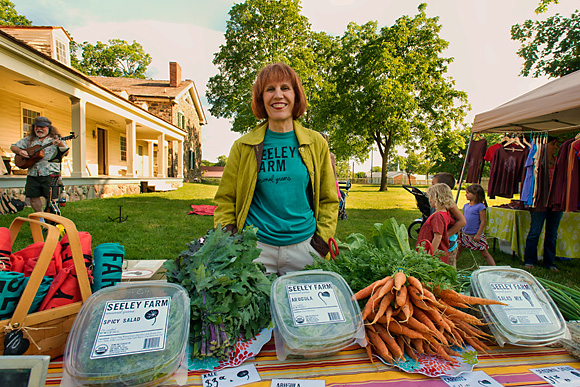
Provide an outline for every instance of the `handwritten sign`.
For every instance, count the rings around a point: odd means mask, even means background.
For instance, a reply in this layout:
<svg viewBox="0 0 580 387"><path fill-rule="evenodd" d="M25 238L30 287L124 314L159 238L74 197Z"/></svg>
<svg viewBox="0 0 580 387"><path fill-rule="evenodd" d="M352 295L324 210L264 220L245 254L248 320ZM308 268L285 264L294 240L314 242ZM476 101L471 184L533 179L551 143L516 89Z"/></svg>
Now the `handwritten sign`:
<svg viewBox="0 0 580 387"><path fill-rule="evenodd" d="M580 386L580 372L574 368L570 366L555 366L554 367L538 368L529 370L540 377L553 386Z"/></svg>
<svg viewBox="0 0 580 387"><path fill-rule="evenodd" d="M218 371L207 373L202 375L202 383L204 387L234 387L254 382L260 381L261 379L254 364L249 364L234 368L226 368Z"/></svg>
<svg viewBox="0 0 580 387"><path fill-rule="evenodd" d="M502 387L503 385L499 383L489 376L483 371L475 371L473 372L464 372L458 375L452 376L441 376L441 378L448 386L453 387Z"/></svg>
<svg viewBox="0 0 580 387"><path fill-rule="evenodd" d="M271 383L271 387L325 387L325 380L311 380L289 379L273 379Z"/></svg>

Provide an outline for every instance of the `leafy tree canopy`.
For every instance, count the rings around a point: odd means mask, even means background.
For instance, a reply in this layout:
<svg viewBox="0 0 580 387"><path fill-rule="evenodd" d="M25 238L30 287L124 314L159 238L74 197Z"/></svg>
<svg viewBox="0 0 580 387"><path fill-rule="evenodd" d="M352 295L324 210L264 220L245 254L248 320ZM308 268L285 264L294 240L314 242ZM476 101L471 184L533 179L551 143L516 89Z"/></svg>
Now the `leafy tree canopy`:
<svg viewBox="0 0 580 387"><path fill-rule="evenodd" d="M323 33L316 34L312 33L308 19L301 14L300 0L247 0L233 6L229 13L230 17L226 28L225 43L215 55L213 62L218 68L218 74L210 78L206 95L211 105L210 111L214 116L227 118L233 121L232 131L243 133L253 128L258 123L251 109L251 88L258 73L265 65L276 62L284 62L291 66L301 77L307 96L311 102L317 98L316 89L323 82L324 70L317 65L322 63L320 57L331 46L332 38Z"/></svg>
<svg viewBox="0 0 580 387"><path fill-rule="evenodd" d="M361 26L351 22L341 41L341 54L333 68L333 81L336 86L336 97L329 102L333 105L329 110L338 117L339 121L333 134L336 149L340 148L336 143L341 141L351 149L364 149L366 155L371 144L376 143L383 162L380 190L386 190L387 159L393 146L413 143L426 147L433 144L438 137L450 131L462 121L468 108L466 94L454 88L454 81L445 77L447 65L452 59L440 56L449 43L439 37L440 27L437 17L429 18L425 15L426 3L418 7L419 13L413 17L403 16L397 20L393 26L379 29L376 22L370 22ZM438 149L429 149L430 153L439 154Z"/></svg>
<svg viewBox="0 0 580 387"><path fill-rule="evenodd" d="M511 39L519 41L521 45L517 53L524 61L520 75L526 76L539 77L544 75L555 78L580 70L580 13L577 9L568 19L557 14L542 21L527 20L522 24L517 24L511 27ZM553 1L545 0L546 5Z"/></svg>
<svg viewBox="0 0 580 387"><path fill-rule="evenodd" d="M18 14L14 7L15 6L11 1L7 0L0 0L0 25L26 26L32 25L32 22L22 15Z"/></svg>
<svg viewBox="0 0 580 387"><path fill-rule="evenodd" d="M559 2L559 0L541 0L538 6L535 10L535 13L538 14L542 13L547 11L549 4L553 3L558 4Z"/></svg>
<svg viewBox="0 0 580 387"><path fill-rule="evenodd" d="M94 46L90 43L76 44L71 45L71 51L74 55L78 49L82 51L81 58L71 62L74 67L88 75L95 76L121 77L134 78L145 78L145 74L152 59L150 55L144 51L143 47L138 42L134 41L130 44L123 40L117 39L109 39L108 44L98 41Z"/></svg>

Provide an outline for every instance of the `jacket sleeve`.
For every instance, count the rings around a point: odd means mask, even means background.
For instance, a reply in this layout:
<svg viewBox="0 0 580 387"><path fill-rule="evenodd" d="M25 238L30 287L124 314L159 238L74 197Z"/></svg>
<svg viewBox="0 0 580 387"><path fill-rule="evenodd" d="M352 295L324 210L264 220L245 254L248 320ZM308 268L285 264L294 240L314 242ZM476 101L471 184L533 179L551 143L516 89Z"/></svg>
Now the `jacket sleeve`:
<svg viewBox="0 0 580 387"><path fill-rule="evenodd" d="M230 151L218 189L214 198L214 201L217 206L214 213L214 227L221 225L220 227L224 227L230 225L237 226L236 211L237 182L240 157L239 145L235 142Z"/></svg>
<svg viewBox="0 0 580 387"><path fill-rule="evenodd" d="M322 139L323 143L320 145L320 149L319 155L314 156L319 158L320 172L320 180L317 225L317 234L321 236L327 244L330 237L334 237L337 225L339 201L336 186L329 150L326 142Z"/></svg>

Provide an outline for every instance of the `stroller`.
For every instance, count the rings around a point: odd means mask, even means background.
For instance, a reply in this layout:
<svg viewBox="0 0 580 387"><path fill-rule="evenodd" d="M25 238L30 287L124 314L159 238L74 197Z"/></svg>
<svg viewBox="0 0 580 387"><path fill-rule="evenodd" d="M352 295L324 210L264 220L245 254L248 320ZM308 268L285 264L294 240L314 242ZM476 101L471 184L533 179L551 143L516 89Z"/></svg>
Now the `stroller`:
<svg viewBox="0 0 580 387"><path fill-rule="evenodd" d="M408 235L410 239L416 240L418 236L420 230L422 226L430 215L431 213L431 209L427 195L424 192L417 188L409 185L403 185L404 189L415 196L417 206L421 213L421 218L416 219L409 225L408 230Z"/></svg>
<svg viewBox="0 0 580 387"><path fill-rule="evenodd" d="M346 213L345 206L346 196L347 196L351 186L351 184L349 180L345 180L347 181L339 181L338 184L341 197L339 199L339 208L338 215L340 219L345 220L347 219L347 215Z"/></svg>

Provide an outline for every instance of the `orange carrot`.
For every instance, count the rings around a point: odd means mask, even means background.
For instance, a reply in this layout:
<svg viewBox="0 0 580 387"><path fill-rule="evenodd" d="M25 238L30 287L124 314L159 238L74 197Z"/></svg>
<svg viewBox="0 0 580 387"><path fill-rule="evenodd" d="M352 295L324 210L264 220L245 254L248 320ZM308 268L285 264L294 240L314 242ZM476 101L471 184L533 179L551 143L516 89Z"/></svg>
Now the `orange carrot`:
<svg viewBox="0 0 580 387"><path fill-rule="evenodd" d="M474 325L478 325L483 324L477 317L454 308L443 301L441 301L441 304L445 307L444 312L447 315L452 316L456 316L460 318L464 321Z"/></svg>
<svg viewBox="0 0 580 387"><path fill-rule="evenodd" d="M404 320L402 321L408 321L411 317L413 313L413 305L407 297L405 304L401 306L401 312L404 316Z"/></svg>
<svg viewBox="0 0 580 387"><path fill-rule="evenodd" d="M410 328L409 327L395 321L391 321L388 327L388 331L392 334L403 335L412 339L416 338L419 339L423 338L422 334Z"/></svg>
<svg viewBox="0 0 580 387"><path fill-rule="evenodd" d="M415 352L409 343L405 342L404 347L405 353L410 357L416 361L419 361L417 356L416 356Z"/></svg>
<svg viewBox="0 0 580 387"><path fill-rule="evenodd" d="M444 359L453 363L458 363L458 360L449 356L445 350L444 350L443 346L439 344L435 344L431 343L431 345L435 350L437 354L438 355L444 358Z"/></svg>
<svg viewBox="0 0 580 387"><path fill-rule="evenodd" d="M394 284L393 288L398 291L405 283L406 281L406 276L404 272L400 271L398 271L394 276Z"/></svg>
<svg viewBox="0 0 580 387"><path fill-rule="evenodd" d="M396 306L400 307L401 306L405 304L407 297L407 287L403 285L396 293Z"/></svg>
<svg viewBox="0 0 580 387"><path fill-rule="evenodd" d="M391 276L388 276L384 278L376 281L355 293L353 297L354 299L359 300L369 297L374 293L375 288L376 288L383 285L387 282L390 277Z"/></svg>
<svg viewBox="0 0 580 387"><path fill-rule="evenodd" d="M367 301L363 310L362 314L362 318L363 320L367 318L370 313L374 311L374 302L377 297L378 297L378 293L373 293Z"/></svg>
<svg viewBox="0 0 580 387"><path fill-rule="evenodd" d="M412 316L408 319L409 320L405 322L407 326L416 331L427 334L431 332L429 328L425 325L413 317Z"/></svg>
<svg viewBox="0 0 580 387"><path fill-rule="evenodd" d="M388 276L388 279L385 283L379 290L379 295L378 297L379 299L383 297L389 292L390 292L394 285L394 280L392 277Z"/></svg>
<svg viewBox="0 0 580 387"><path fill-rule="evenodd" d="M421 283L416 277L412 276L408 276L407 279L408 283L412 286L414 286L423 296L423 287Z"/></svg>
<svg viewBox="0 0 580 387"><path fill-rule="evenodd" d="M421 354L425 353L423 345L423 340L419 339L411 339L411 343L413 347L417 352Z"/></svg>
<svg viewBox="0 0 580 387"><path fill-rule="evenodd" d="M386 361L392 362L393 359L388 350L388 349L383 340L378 334L371 330L366 330L371 343L376 350L378 355Z"/></svg>
<svg viewBox="0 0 580 387"><path fill-rule="evenodd" d="M385 313L385 325L388 326L391 320L393 312L392 306L390 305L389 304Z"/></svg>
<svg viewBox="0 0 580 387"><path fill-rule="evenodd" d="M387 309L390 305L392 301L395 296L393 293L389 293L383 297L379 305L378 311L377 312L371 323L371 324L375 324L379 318L383 316Z"/></svg>
<svg viewBox="0 0 580 387"><path fill-rule="evenodd" d="M389 333L385 328L378 324L377 323L376 328L377 332L382 339L393 354L396 359L403 358L403 351L398 345L396 341Z"/></svg>
<svg viewBox="0 0 580 387"><path fill-rule="evenodd" d="M374 364L374 361L372 353L372 347L371 343L369 339L367 330L365 328L365 338L367 342L367 345L365 346L365 350L371 362L371 364Z"/></svg>

